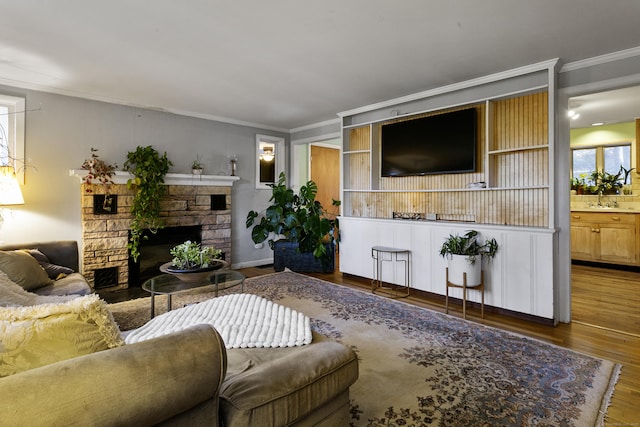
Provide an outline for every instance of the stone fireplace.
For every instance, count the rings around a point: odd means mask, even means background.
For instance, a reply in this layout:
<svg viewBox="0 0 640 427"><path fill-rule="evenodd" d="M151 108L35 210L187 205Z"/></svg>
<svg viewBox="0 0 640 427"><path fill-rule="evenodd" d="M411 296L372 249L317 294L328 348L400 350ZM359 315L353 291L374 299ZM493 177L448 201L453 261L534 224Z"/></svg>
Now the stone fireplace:
<svg viewBox="0 0 640 427"><path fill-rule="evenodd" d="M130 210L134 192L126 187L126 180L131 176L126 172L117 172L110 190L111 194L117 196L116 210L106 212L101 209L94 209L94 200L101 204L100 196L105 194L103 185L81 183L82 254L82 273L90 283L101 288L121 289L130 286L129 273L130 261L127 247L131 217ZM226 261L231 262L231 186L240 177L232 176L218 176L175 174L167 174L165 181L168 191L162 206L161 217L164 221L166 228L198 227L200 241L203 246L214 246L222 251ZM69 173L81 178L86 171L74 170ZM145 279L139 276L138 281ZM140 273L132 272L135 276Z"/></svg>
<svg viewBox="0 0 640 427"><path fill-rule="evenodd" d="M145 281L157 275L161 265L172 260L170 252L171 248L188 240L199 243L202 243L202 227L198 225L183 226L165 227L153 233L148 230L144 232L146 239L141 240L139 248L139 256L137 262L130 256L128 261L128 287L140 286ZM96 277L95 286L98 287L98 281Z"/></svg>

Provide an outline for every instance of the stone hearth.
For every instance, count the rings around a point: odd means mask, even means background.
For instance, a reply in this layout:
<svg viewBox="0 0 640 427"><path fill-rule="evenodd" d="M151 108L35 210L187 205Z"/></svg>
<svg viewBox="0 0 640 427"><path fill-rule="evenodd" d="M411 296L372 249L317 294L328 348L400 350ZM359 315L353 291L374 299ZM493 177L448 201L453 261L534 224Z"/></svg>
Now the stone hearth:
<svg viewBox="0 0 640 427"><path fill-rule="evenodd" d="M214 246L222 250L227 261L231 263L231 187L238 177L222 176L197 176L177 174L168 174L164 180L169 190L162 206L161 216L167 227L189 226L198 225L202 227L201 238L203 246ZM81 183L82 234L82 272L90 283L94 284L95 271L117 268L117 281L110 288L117 289L128 288L128 253L127 244L131 217L130 210L134 192L126 187L126 181L130 175L125 172L118 172L111 187L110 193L117 196L117 213L94 213L94 195L104 195L103 185ZM85 171L75 170L70 174L80 177L84 175Z"/></svg>

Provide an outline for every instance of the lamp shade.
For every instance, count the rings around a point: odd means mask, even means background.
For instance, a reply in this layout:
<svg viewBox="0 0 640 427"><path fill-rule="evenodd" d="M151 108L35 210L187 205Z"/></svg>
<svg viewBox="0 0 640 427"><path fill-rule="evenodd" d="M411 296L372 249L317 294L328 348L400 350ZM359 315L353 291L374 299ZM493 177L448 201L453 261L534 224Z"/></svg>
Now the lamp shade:
<svg viewBox="0 0 640 427"><path fill-rule="evenodd" d="M0 166L0 205L15 205L24 204L23 196L13 167L11 166Z"/></svg>

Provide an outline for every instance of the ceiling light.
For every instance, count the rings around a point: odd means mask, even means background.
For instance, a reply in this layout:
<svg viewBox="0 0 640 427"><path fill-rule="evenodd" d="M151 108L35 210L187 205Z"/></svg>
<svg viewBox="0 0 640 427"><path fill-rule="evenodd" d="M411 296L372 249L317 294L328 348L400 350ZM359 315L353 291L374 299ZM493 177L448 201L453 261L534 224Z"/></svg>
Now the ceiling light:
<svg viewBox="0 0 640 427"><path fill-rule="evenodd" d="M574 111L576 110L569 110L568 113L568 117L572 119L573 120L575 120L580 117L580 114L576 112Z"/></svg>
<svg viewBox="0 0 640 427"><path fill-rule="evenodd" d="M604 122L596 122L591 124L593 126L601 126L605 124Z"/></svg>
<svg viewBox="0 0 640 427"><path fill-rule="evenodd" d="M273 147L269 147L268 146L264 147L263 152L260 156L260 159L265 161L266 162L270 162L274 160L274 151Z"/></svg>

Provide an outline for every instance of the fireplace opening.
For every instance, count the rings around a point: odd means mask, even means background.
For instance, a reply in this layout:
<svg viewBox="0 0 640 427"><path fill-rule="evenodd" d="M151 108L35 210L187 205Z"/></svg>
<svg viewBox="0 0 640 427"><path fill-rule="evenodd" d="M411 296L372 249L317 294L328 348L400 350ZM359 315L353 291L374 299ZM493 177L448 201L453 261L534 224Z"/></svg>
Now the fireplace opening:
<svg viewBox="0 0 640 427"><path fill-rule="evenodd" d="M144 235L147 239L141 239L139 249L140 254L136 263L131 256L129 258L128 287L139 287L147 280L160 274L159 267L165 263L171 261L172 257L169 251L175 246L189 240L193 242L201 243L201 226L186 226L168 227L160 229L155 233L145 230Z"/></svg>

